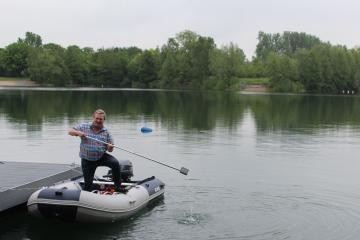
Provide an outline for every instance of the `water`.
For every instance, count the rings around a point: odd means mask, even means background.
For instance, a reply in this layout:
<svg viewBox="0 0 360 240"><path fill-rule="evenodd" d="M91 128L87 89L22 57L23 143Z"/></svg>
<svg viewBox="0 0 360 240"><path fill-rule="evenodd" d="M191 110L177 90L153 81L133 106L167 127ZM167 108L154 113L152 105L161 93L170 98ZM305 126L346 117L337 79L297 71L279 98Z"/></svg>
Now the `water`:
<svg viewBox="0 0 360 240"><path fill-rule="evenodd" d="M360 214L360 163L358 159L360 142L360 98L339 96L265 95L210 92L147 91L83 90L2 90L0 92L0 160L66 163L78 163L78 138L67 136L67 129L82 121L90 121L91 113L97 108L104 108L108 114L106 125L111 129L117 145L179 168L183 166L190 169L189 175L185 176L173 170L117 150L113 154L120 159L130 159L134 164L135 178L143 178L154 175L166 183L165 198L128 220L114 223L92 225L31 218L23 208L0 215L0 239L206 239L327 239L358 239ZM153 132L146 134L140 132L142 126L152 127ZM101 175L107 169L100 169L96 174Z"/></svg>

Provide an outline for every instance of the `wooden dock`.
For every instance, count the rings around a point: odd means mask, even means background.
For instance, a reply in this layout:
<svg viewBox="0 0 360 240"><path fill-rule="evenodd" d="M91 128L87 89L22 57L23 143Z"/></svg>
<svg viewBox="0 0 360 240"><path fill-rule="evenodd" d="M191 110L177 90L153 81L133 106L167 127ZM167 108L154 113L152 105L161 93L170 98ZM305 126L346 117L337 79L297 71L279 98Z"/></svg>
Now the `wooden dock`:
<svg viewBox="0 0 360 240"><path fill-rule="evenodd" d="M12 162L0 161L0 212L5 210L27 202L30 195L38 189L42 187L48 186L61 181L82 176L81 168L77 165L71 164L34 163L26 162Z"/></svg>

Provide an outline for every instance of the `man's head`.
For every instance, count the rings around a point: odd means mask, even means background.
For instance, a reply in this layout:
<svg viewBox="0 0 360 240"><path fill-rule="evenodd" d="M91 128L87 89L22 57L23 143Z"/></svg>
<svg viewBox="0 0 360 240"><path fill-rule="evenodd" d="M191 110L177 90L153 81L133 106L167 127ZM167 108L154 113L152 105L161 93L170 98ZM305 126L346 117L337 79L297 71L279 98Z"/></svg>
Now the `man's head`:
<svg viewBox="0 0 360 240"><path fill-rule="evenodd" d="M106 115L105 111L101 109L97 109L93 114L93 121L92 123L94 127L98 128L102 128L104 126L104 122L106 117Z"/></svg>

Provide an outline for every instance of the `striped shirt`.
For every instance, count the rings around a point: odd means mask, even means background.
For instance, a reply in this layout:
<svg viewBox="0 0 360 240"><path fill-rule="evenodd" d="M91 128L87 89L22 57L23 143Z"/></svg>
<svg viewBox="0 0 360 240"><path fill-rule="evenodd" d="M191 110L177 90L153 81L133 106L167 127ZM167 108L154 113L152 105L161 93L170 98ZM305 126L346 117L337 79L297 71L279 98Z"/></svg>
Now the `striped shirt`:
<svg viewBox="0 0 360 240"><path fill-rule="evenodd" d="M85 159L91 161L96 161L100 159L107 150L107 145L87 138L81 138L80 148L80 152L79 155L81 159ZM95 132L92 125L92 121L88 123L83 123L78 125L73 128L77 130L84 132L86 136L87 136L98 139L102 141L114 144L113 138L107 128L103 127L99 132Z"/></svg>

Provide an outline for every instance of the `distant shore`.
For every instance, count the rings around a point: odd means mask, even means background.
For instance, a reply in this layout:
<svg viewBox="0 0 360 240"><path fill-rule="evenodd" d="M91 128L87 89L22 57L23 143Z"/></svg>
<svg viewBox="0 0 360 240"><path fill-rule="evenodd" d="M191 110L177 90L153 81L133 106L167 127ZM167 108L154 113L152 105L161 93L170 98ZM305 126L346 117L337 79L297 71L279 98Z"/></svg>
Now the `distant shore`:
<svg viewBox="0 0 360 240"><path fill-rule="evenodd" d="M9 78L10 79L2 78L0 80L0 87L35 87L40 86L39 84L29 79L16 79L16 80ZM267 92L268 90L266 86L261 84L249 84L240 92Z"/></svg>
<svg viewBox="0 0 360 240"><path fill-rule="evenodd" d="M11 78L6 78L2 77L0 80L0 87L31 87L38 86L40 85L34 82L29 79L17 79L15 80Z"/></svg>
<svg viewBox="0 0 360 240"><path fill-rule="evenodd" d="M264 92L268 92L268 88L265 85L261 84L249 84L241 91L244 92L259 92L263 93Z"/></svg>

